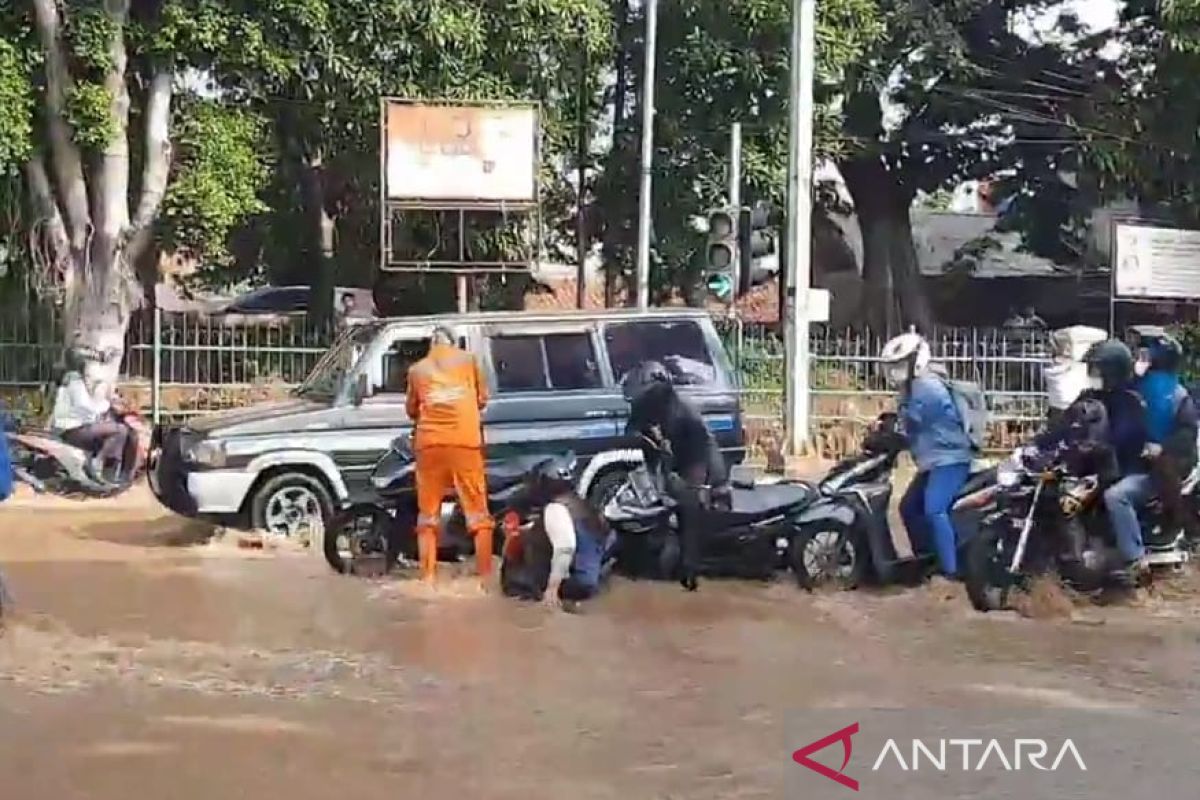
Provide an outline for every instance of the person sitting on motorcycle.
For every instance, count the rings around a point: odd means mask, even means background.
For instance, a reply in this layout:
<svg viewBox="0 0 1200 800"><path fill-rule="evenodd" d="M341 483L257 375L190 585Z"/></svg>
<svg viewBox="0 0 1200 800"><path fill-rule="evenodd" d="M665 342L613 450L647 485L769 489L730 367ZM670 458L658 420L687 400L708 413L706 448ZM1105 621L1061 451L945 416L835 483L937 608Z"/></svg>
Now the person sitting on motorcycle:
<svg viewBox="0 0 1200 800"><path fill-rule="evenodd" d="M711 504L728 505L730 495L727 468L720 449L698 410L676 392L668 369L660 362L646 361L626 376L623 383L625 398L630 404L630 415L626 430L626 436L643 436L665 443L670 453L671 468L667 477L667 492L676 503L679 524L680 566L680 584L689 591L698 589L699 550L703 535L705 501L703 487L708 487ZM660 456L642 447L648 464Z"/></svg>
<svg viewBox="0 0 1200 800"><path fill-rule="evenodd" d="M1062 444L1102 435L1105 440L1096 453L1105 453L1104 462L1096 472L1105 488L1103 495L1105 506L1119 552L1125 564L1122 572L1128 576L1144 568L1144 548L1137 510L1146 504L1154 494L1153 483L1147 471L1144 457L1149 439L1146 405L1134 388L1135 367L1133 354L1124 342L1113 339L1093 345L1084 357L1089 369L1090 388L1078 398L1066 415L1068 423L1046 431L1035 439L1037 449L1047 450ZM1098 401L1103 407L1103 424L1092 425L1090 434L1075 433L1081 410Z"/></svg>
<svg viewBox="0 0 1200 800"><path fill-rule="evenodd" d="M570 610L581 601L591 598L600 590L605 566L615 538L602 519L575 491L573 477L548 468L535 475L524 502L530 507L543 509L539 520L528 532L506 531L501 570L501 587L506 596L541 602L550 605L561 603Z"/></svg>
<svg viewBox="0 0 1200 800"><path fill-rule="evenodd" d="M1151 478L1168 518L1181 527L1192 540L1197 538L1197 525L1193 515L1186 512L1180 492L1183 478L1194 468L1197 460L1197 410L1190 394L1182 384L1179 374L1182 364L1182 347L1176 339L1157 327L1133 329L1137 356L1134 369L1138 376L1134 387L1146 404Z"/></svg>
<svg viewBox="0 0 1200 800"><path fill-rule="evenodd" d="M927 341L914 331L893 338L885 344L881 356L887 380L899 390L899 414L907 443L918 472L901 501L900 512L916 553L925 554L932 548L942 575L953 579L958 576L957 537L949 512L955 497L969 478L974 448L949 387L930 367L931 353Z"/></svg>
<svg viewBox="0 0 1200 800"><path fill-rule="evenodd" d="M86 451L94 461L96 477L116 483L120 480L125 468L131 468L136 458L137 444L129 427L114 416L114 407L108 398L105 386L93 376L86 354L78 348L70 348L67 353L65 373L57 391L52 413L51 428L68 444Z"/></svg>

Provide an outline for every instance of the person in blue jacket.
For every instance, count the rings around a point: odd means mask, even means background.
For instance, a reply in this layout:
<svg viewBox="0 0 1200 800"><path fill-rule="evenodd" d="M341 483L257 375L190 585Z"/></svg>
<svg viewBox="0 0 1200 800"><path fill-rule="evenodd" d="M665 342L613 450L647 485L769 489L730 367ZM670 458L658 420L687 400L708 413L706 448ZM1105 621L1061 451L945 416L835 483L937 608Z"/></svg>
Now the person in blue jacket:
<svg viewBox="0 0 1200 800"><path fill-rule="evenodd" d="M958 576L957 535L949 513L955 497L969 478L974 448L949 386L930 366L931 354L927 341L914 331L893 338L885 344L881 356L888 381L899 390L899 416L918 474L901 500L900 512L915 552L924 554L930 551L930 539L940 572L951 579Z"/></svg>
<svg viewBox="0 0 1200 800"><path fill-rule="evenodd" d="M1183 356L1182 347L1176 339L1159 327L1141 327L1130 330L1136 355L1135 371L1138 375L1134 388L1146 404L1149 468L1158 495L1169 518L1181 527L1193 541L1198 538L1197 521L1185 506L1180 492L1183 479L1192 471L1197 461L1197 436L1199 421L1195 402L1180 380Z"/></svg>
<svg viewBox="0 0 1200 800"><path fill-rule="evenodd" d="M11 496L14 484L12 463L6 434L9 423L8 416L4 406L0 403L0 501L4 501Z"/></svg>

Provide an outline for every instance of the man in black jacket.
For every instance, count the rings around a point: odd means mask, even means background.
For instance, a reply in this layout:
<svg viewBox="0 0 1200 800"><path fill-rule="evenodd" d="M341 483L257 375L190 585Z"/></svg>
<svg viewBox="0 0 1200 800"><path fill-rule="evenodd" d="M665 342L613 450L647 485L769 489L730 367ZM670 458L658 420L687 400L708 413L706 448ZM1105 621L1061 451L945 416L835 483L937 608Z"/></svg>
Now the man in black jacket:
<svg viewBox="0 0 1200 800"><path fill-rule="evenodd" d="M679 522L680 564L680 582L689 592L698 589L699 548L703 535L705 502L728 504L728 475L723 455L699 411L676 393L669 371L660 362L648 361L633 370L624 380L624 393L631 406L626 436L642 435L655 442L655 446L642 445L647 465L652 465L666 453L671 462L667 474L667 492L676 503Z"/></svg>

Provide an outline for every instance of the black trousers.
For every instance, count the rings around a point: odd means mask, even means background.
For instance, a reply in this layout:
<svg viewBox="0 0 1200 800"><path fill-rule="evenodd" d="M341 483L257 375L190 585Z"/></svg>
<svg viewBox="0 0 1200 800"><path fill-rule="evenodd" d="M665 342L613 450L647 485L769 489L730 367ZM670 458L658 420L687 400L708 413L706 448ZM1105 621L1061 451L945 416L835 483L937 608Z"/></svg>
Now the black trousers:
<svg viewBox="0 0 1200 800"><path fill-rule="evenodd" d="M672 473L667 480L667 491L676 504L680 553L680 578L695 578L698 574L701 558L701 549L705 534L705 510L702 500L701 489L707 478L707 470L703 464L682 473Z"/></svg>

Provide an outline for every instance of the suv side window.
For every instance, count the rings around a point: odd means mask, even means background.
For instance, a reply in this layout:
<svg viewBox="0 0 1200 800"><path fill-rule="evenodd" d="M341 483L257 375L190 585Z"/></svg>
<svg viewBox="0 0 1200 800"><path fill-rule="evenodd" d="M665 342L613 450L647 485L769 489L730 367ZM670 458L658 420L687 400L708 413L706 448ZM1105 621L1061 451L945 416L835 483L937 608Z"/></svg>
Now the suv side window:
<svg viewBox="0 0 1200 800"><path fill-rule="evenodd" d="M505 393L554 390L567 391L599 388L602 383L590 335L585 332L556 334L495 336L490 339L491 354L496 374L498 392Z"/></svg>
<svg viewBox="0 0 1200 800"><path fill-rule="evenodd" d="M696 320L679 320L614 322L605 326L605 340L615 379L619 385L633 368L646 361L658 361L668 369L675 385L712 388L723 387L724 383L719 369L714 363L703 328Z"/></svg>

